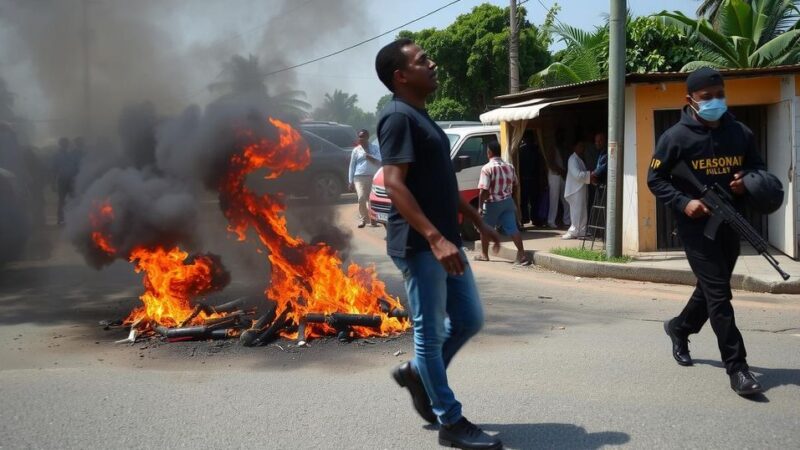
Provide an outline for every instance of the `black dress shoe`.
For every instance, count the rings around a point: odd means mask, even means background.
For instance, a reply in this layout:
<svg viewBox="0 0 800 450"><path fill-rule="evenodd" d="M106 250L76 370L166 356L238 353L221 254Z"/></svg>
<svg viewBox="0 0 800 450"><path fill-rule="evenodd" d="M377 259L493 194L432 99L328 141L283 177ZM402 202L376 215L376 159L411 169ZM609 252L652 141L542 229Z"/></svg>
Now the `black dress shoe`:
<svg viewBox="0 0 800 450"><path fill-rule="evenodd" d="M440 428L438 440L440 445L463 449L477 449L488 450L501 449L503 446L502 442L496 437L487 434L478 427L462 417L459 421L451 425L444 425Z"/></svg>
<svg viewBox="0 0 800 450"><path fill-rule="evenodd" d="M670 338L672 342L672 353L674 358L679 365L686 366L692 366L693 364L688 347L689 342L688 338L682 338L676 335L670 326L671 320L669 320L664 322L664 329L666 333Z"/></svg>
<svg viewBox="0 0 800 450"><path fill-rule="evenodd" d="M742 396L754 395L763 392L763 390L760 384L748 370L739 370L730 375L731 388L738 394Z"/></svg>
<svg viewBox="0 0 800 450"><path fill-rule="evenodd" d="M437 417L433 412L430 404L430 400L426 392L419 376L409 362L406 362L392 370L392 376L399 385L408 389L411 395L415 409L423 419L432 424L437 423Z"/></svg>

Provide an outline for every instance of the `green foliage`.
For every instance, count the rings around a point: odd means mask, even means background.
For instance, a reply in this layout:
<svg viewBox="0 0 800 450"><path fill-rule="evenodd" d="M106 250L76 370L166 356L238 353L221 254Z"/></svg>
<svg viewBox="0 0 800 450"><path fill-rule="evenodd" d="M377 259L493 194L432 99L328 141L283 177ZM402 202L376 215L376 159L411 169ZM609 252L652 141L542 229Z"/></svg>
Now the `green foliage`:
<svg viewBox="0 0 800 450"><path fill-rule="evenodd" d="M347 124L352 126L356 129L361 129L374 130L376 123L376 117L374 113L364 111L357 106L358 98L356 94L351 95L343 91L337 89L332 94L326 92L322 106L316 109L313 113L314 118L320 120L324 120Z"/></svg>
<svg viewBox="0 0 800 450"><path fill-rule="evenodd" d="M609 262L618 263L628 263L633 259L629 256L624 256L609 258L604 250L593 250L578 248L554 248L550 250L550 252L557 255L591 261Z"/></svg>
<svg viewBox="0 0 800 450"><path fill-rule="evenodd" d="M636 73L677 71L686 64L694 60L699 55L696 45L696 39L691 38L677 27L668 25L654 17L638 17L627 22L626 45L626 73ZM605 46L602 57L607 61L609 47Z"/></svg>
<svg viewBox="0 0 800 450"><path fill-rule="evenodd" d="M391 94L386 94L379 99L376 106L376 115L380 113L388 102L392 100L393 95Z"/></svg>
<svg viewBox="0 0 800 450"><path fill-rule="evenodd" d="M437 121L456 120L462 120L467 114L466 106L461 103L449 98L438 97L427 105L428 112L432 119Z"/></svg>
<svg viewBox="0 0 800 450"><path fill-rule="evenodd" d="M605 68L600 55L608 46L608 26L596 28L592 33L559 22L551 28L552 32L559 36L559 40L566 44L566 49L558 55L558 60L542 70L534 74L529 78L528 83L533 87L539 87L552 86L603 78L607 72L607 62Z"/></svg>
<svg viewBox="0 0 800 450"><path fill-rule="evenodd" d="M679 27L684 33L697 39L700 49L698 58L684 65L681 70L689 71L702 66L730 68L747 68L783 65L800 63L800 11L795 0L724 0L718 7L713 25L706 18L692 19L679 12L663 12L657 15L662 22Z"/></svg>
<svg viewBox="0 0 800 450"><path fill-rule="evenodd" d="M427 29L417 32L401 31L398 37L407 37L412 39L425 50L438 65L439 88L431 102L441 113L452 114L463 111L463 115L451 119L476 119L493 101L494 97L508 92L508 73L509 9L486 4L474 7L471 12L460 16L445 29ZM525 20L526 10L520 7L517 14L520 19L520 78L524 79L550 63L550 55L545 44L547 38L538 27Z"/></svg>
<svg viewBox="0 0 800 450"><path fill-rule="evenodd" d="M696 40L681 28L651 17L632 17L628 15L626 23L626 73L634 73L675 71L697 58L700 53L696 45ZM551 27L551 31L557 35L560 41L566 43L566 48L553 55L554 63L529 78L529 85L533 87L546 87L605 78L608 73L609 45L609 28L607 23L590 32L559 23Z"/></svg>

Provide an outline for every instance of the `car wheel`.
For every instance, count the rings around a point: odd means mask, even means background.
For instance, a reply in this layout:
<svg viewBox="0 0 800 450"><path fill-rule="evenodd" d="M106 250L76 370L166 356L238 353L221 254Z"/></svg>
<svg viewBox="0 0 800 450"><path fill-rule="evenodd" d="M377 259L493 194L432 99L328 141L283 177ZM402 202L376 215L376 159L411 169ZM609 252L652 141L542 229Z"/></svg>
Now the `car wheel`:
<svg viewBox="0 0 800 450"><path fill-rule="evenodd" d="M325 203L337 201L343 192L343 185L339 178L333 174L329 173L322 173L314 177L311 188L310 196L312 200Z"/></svg>
<svg viewBox="0 0 800 450"><path fill-rule="evenodd" d="M462 220L460 226L460 232L463 239L467 241L476 241L480 240L480 233L472 221L472 220L462 216Z"/></svg>

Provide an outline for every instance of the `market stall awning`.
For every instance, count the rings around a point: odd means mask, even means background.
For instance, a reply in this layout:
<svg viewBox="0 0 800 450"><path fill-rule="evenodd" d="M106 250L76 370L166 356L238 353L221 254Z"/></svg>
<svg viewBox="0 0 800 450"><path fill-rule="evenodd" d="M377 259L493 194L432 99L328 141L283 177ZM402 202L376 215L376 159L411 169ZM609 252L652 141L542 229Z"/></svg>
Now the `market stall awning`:
<svg viewBox="0 0 800 450"><path fill-rule="evenodd" d="M541 111L548 107L589 102L606 99L607 95L594 95L590 96L581 96L569 98L555 99L550 99L538 98L503 106L480 115L481 122L486 125L498 124L502 122L513 122L533 119L539 116Z"/></svg>

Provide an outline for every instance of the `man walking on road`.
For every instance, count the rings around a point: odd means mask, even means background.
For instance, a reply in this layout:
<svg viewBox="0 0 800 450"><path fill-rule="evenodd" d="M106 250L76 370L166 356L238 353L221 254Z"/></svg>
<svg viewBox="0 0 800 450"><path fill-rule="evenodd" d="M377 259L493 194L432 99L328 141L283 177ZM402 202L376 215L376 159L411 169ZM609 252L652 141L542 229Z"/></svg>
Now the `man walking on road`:
<svg viewBox="0 0 800 450"><path fill-rule="evenodd" d="M515 265L529 265L530 261L526 257L520 232L517 227L516 208L513 197L514 193L519 187L514 166L502 160L500 156L500 144L496 141L492 141L487 144L487 155L490 161L482 167L478 184L480 212L486 224L493 228L500 226L504 234L511 236L517 250ZM489 237L481 233L481 254L476 256L476 260L488 261Z"/></svg>
<svg viewBox="0 0 800 450"><path fill-rule="evenodd" d="M735 323L730 280L740 249L740 236L728 224L721 224L713 240L705 237L703 231L709 216L709 209L697 198L700 194L677 182L670 175L672 168L681 161L685 162L700 182L706 185L717 183L726 188L735 196L740 197L747 193L742 178L745 169L766 169L757 150L753 132L727 112L724 83L720 73L710 68L700 68L690 74L687 80L687 104L683 109L680 122L666 131L659 140L649 169L648 185L657 198L677 211L677 231L683 243L688 261L698 281L695 290L680 315L666 322L664 328L672 342L673 358L682 366L693 365L688 348L688 335L699 332L707 320L711 322L732 389L739 395L749 395L762 392L761 385L749 371L743 338Z"/></svg>
<svg viewBox="0 0 800 450"><path fill-rule="evenodd" d="M369 142L369 132L363 129L358 132L358 145L352 150L348 174L350 191L355 190L358 199L359 211L359 219L358 228L363 228L369 220L371 226L378 226L375 222L369 219L369 212L368 206L369 198L373 177L380 166L380 152L378 148Z"/></svg>
<svg viewBox="0 0 800 450"><path fill-rule="evenodd" d="M462 416L461 406L448 384L446 368L460 348L483 327L483 313L473 274L463 250L458 225L459 212L469 219L499 247L499 237L493 229L487 227L477 212L460 197L447 136L425 111L426 99L437 89L436 65L421 48L408 39L400 39L382 47L376 58L376 70L379 78L395 96L380 113L378 130L385 185L392 203L387 225L387 251L403 275L414 328L415 359L392 370L392 375L398 384L409 389L417 412L429 423L440 422L439 444L467 449L497 449L502 447L501 440L487 434Z"/></svg>

